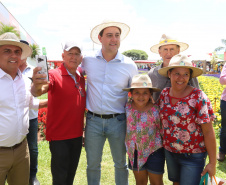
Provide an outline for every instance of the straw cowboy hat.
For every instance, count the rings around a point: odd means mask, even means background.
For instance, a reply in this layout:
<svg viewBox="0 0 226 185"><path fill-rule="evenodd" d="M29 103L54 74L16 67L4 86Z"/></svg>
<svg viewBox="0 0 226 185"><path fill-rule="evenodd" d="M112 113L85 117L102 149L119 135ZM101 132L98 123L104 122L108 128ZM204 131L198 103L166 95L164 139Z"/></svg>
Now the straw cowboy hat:
<svg viewBox="0 0 226 185"><path fill-rule="evenodd" d="M122 41L128 34L130 30L130 27L127 25L123 23L111 21L104 21L103 23L96 26L92 29L90 36L93 42L95 42L97 44L101 44L98 38L99 33L104 29L108 27L117 27L121 29L121 33L120 37Z"/></svg>
<svg viewBox="0 0 226 185"><path fill-rule="evenodd" d="M166 67L164 67L158 70L158 73L163 76L168 77L168 71L169 69L182 67L183 68L188 68L192 70L193 72L191 77L193 78L198 76L202 75L203 71L202 69L195 67L193 67L191 59L185 55L178 54L178 55L173 56L170 61L168 66Z"/></svg>
<svg viewBox="0 0 226 185"><path fill-rule="evenodd" d="M124 88L123 91L128 91L128 93L131 89L140 88L148 88L152 90L153 92L157 92L161 91L161 89L153 87L152 86L152 82L148 75L136 75L132 78L131 87L129 88Z"/></svg>
<svg viewBox="0 0 226 185"><path fill-rule="evenodd" d="M187 44L182 42L178 42L176 39L164 34L163 34L160 40L159 44L157 44L151 47L150 50L154 53L160 54L159 53L158 51L160 47L161 46L173 44L180 46L180 52L184 51L190 46Z"/></svg>
<svg viewBox="0 0 226 185"><path fill-rule="evenodd" d="M31 56L32 52L32 49L29 47L30 46L22 42L21 43L19 39L14 33L8 32L7 32L1 35L0 36L0 46L5 45L12 45L20 47L22 49L22 53L21 58L22 60L27 58L27 57Z"/></svg>

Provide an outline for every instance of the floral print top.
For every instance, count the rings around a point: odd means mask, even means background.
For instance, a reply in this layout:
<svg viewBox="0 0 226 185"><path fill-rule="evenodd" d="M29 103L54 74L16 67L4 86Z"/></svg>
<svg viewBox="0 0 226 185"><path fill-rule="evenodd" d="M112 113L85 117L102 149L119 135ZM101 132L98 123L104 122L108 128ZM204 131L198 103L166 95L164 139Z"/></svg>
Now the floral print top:
<svg viewBox="0 0 226 185"><path fill-rule="evenodd" d="M206 151L203 134L202 132L201 125L207 123L211 121L215 118L211 104L209 100L204 92L196 88L193 89L191 93L187 96L183 98L179 99L179 101L172 106L171 100L171 96L169 94L171 88L166 88L161 92L159 100L160 112L160 117L163 128L163 145L165 149L171 152L176 153L201 153Z"/></svg>
<svg viewBox="0 0 226 185"><path fill-rule="evenodd" d="M160 134L160 126L159 107L155 104L150 110L142 112L133 109L131 105L132 105L132 101L129 101L126 106L127 126L127 130L125 142L128 156L131 164L133 167L134 163L134 155L135 147L137 146L138 155L137 162L137 168L140 169L146 162L150 154L162 147L162 140Z"/></svg>

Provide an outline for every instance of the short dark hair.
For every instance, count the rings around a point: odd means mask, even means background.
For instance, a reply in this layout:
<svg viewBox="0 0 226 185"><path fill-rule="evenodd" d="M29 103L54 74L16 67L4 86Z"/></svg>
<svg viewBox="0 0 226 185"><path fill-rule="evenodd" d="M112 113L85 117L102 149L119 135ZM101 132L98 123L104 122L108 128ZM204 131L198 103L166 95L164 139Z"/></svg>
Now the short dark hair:
<svg viewBox="0 0 226 185"><path fill-rule="evenodd" d="M101 30L99 34L102 38L103 34L103 33L106 28L105 28ZM121 30L118 26L117 28L119 29L121 35Z"/></svg>

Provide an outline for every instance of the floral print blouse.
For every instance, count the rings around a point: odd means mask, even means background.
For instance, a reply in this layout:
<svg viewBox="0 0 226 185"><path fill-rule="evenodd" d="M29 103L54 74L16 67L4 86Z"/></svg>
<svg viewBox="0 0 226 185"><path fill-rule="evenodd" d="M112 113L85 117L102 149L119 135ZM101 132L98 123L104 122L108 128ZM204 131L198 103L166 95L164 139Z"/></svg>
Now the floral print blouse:
<svg viewBox="0 0 226 185"><path fill-rule="evenodd" d="M131 107L133 101L129 101L126 106L127 126L127 130L125 142L128 156L131 164L133 167L134 161L134 156L135 146L137 146L138 155L137 162L137 168L140 169L146 162L150 154L162 147L162 140L160 134L160 126L159 107L155 104L150 110L142 112L135 110Z"/></svg>
<svg viewBox="0 0 226 185"><path fill-rule="evenodd" d="M202 132L201 125L207 123L211 121L215 118L211 104L209 100L204 92L196 88L193 89L191 93L187 96L183 98L179 99L179 101L173 105L171 102L171 97L169 94L171 88L166 88L161 92L159 100L160 112L160 117L163 128L163 145L165 149L171 152L176 153L201 153L206 151L203 134Z"/></svg>

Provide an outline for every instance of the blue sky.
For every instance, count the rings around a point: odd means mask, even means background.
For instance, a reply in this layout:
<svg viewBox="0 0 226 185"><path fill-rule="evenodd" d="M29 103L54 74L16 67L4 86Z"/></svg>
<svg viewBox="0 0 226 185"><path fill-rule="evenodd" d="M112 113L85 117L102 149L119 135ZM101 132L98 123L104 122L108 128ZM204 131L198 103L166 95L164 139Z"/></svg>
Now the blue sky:
<svg viewBox="0 0 226 185"><path fill-rule="evenodd" d="M162 34L168 34L174 36L180 41L188 43L190 47L184 54L188 54L197 59L204 59L207 53L212 52L216 47L221 46L221 39L226 39L226 18L225 14L226 0L116 0L112 1L106 0L84 0L80 1L76 0L41 0L37 1L31 0L0 0L4 5L14 16L37 43L41 47L46 47L47 55L49 60L61 59L61 42L68 39L75 40L79 40L83 42L84 54L87 54L101 47L99 45L93 44L89 36L92 28L105 20L112 20L124 22L130 26L131 30L126 39L121 42L120 52L131 49L140 49L146 51L150 59L159 59L159 56L150 52L150 46L158 43Z"/></svg>

